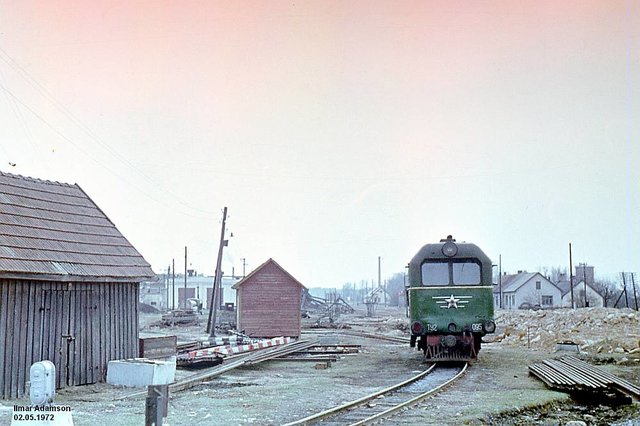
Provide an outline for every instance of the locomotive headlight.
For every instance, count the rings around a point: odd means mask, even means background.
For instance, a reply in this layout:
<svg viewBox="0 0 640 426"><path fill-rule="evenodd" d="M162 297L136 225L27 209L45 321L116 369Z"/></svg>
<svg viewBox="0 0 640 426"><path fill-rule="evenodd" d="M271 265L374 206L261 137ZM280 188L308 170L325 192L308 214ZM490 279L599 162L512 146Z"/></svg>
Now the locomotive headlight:
<svg viewBox="0 0 640 426"><path fill-rule="evenodd" d="M423 326L421 322L419 321L415 321L411 326L411 330L412 334L419 335L421 335L423 332Z"/></svg>
<svg viewBox="0 0 640 426"><path fill-rule="evenodd" d="M492 333L495 331L496 327L496 325L494 321L490 320L487 320L483 322L483 328L486 333Z"/></svg>
<svg viewBox="0 0 640 426"><path fill-rule="evenodd" d="M442 252L445 256L450 257L452 257L456 255L458 251L458 248L456 244L451 241L449 241L444 244L442 248Z"/></svg>

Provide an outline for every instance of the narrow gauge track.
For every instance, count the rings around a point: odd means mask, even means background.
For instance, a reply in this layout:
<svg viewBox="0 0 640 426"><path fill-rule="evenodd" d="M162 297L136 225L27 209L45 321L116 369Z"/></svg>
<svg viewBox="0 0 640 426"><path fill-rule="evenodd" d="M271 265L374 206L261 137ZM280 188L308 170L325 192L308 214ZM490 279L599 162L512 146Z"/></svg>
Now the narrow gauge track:
<svg viewBox="0 0 640 426"><path fill-rule="evenodd" d="M410 339L408 337L392 336L384 335L382 334L370 333L362 331L350 330L340 330L340 333L343 334L358 337L369 338L371 339L388 341L396 343L405 344L409 343Z"/></svg>
<svg viewBox="0 0 640 426"><path fill-rule="evenodd" d="M362 331L342 329L338 329L334 330L312 331L304 330L303 329L302 334L318 335L321 334L326 336L329 335L346 335L356 337L387 341L402 344L407 344L411 341L409 337L394 336L384 335L385 334L370 333Z"/></svg>
<svg viewBox="0 0 640 426"><path fill-rule="evenodd" d="M403 382L353 401L284 425L286 426L320 424L325 425L363 425L372 424L397 413L419 402L425 398L437 392L462 376L466 371L468 363L461 363L456 366L444 366L437 364L433 364L425 371Z"/></svg>

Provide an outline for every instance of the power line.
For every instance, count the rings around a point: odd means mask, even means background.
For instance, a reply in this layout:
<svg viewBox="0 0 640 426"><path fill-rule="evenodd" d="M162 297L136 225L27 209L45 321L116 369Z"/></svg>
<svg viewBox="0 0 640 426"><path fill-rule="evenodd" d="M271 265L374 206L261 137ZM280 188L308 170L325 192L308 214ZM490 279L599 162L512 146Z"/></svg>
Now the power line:
<svg viewBox="0 0 640 426"><path fill-rule="evenodd" d="M92 161L122 180L129 186L139 191L152 200L167 207L173 207L173 206L160 199L154 197L146 191L145 191L106 165L96 159L81 146L58 130L44 118L17 97L8 89L4 85L0 83L0 88L13 98L14 100L25 108L57 135L72 145L87 156ZM194 215L184 212L181 214L195 218L204 219L208 219L208 216L202 216Z"/></svg>
<svg viewBox="0 0 640 426"><path fill-rule="evenodd" d="M26 121L23 116L21 111L16 102L5 92L5 97L9 106L15 117L17 122L19 123L23 130L26 138L32 150L34 150L33 140L33 136L30 130L27 125ZM4 84L5 80L4 76L0 70L0 84Z"/></svg>
<svg viewBox="0 0 640 426"><path fill-rule="evenodd" d="M3 49L0 46L0 59L12 68L43 97L49 101L71 121L75 125L116 159L145 180L152 188L161 187L167 193L179 204L191 210L209 215L215 213L210 211L205 210L194 207L185 202L177 195L168 190L162 185L146 174L105 142L87 126L78 119L63 103L59 101L42 85ZM76 147L80 149L84 154L102 167L114 174L117 174L101 163L95 160L89 152L81 148L60 132L54 129L52 125L36 113L23 102L18 99L16 95L9 91L6 87L1 87L16 100L31 112L59 135ZM147 195L149 194L139 188L134 187ZM168 204L162 202L163 206Z"/></svg>

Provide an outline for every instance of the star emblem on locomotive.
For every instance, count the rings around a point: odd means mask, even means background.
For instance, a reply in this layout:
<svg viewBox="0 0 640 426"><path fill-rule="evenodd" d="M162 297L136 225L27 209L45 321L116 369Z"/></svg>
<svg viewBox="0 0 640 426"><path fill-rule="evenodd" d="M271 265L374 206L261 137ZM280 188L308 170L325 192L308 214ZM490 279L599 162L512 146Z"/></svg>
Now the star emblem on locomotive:
<svg viewBox="0 0 640 426"><path fill-rule="evenodd" d="M451 293L450 296L433 296L432 299L443 309L460 309L465 308L470 301L473 297L463 295L455 296Z"/></svg>
<svg viewBox="0 0 640 426"><path fill-rule="evenodd" d="M455 308L457 309L458 307L457 303L461 300L459 299L454 297L452 293L451 295L448 299L444 299L444 301L448 304L446 309Z"/></svg>

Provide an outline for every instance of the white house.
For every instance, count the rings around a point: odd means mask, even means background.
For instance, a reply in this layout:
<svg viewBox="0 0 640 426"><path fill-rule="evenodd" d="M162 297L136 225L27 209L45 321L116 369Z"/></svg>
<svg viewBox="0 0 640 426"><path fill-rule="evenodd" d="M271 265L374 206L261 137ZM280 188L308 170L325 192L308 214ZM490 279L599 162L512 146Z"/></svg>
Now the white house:
<svg viewBox="0 0 640 426"><path fill-rule="evenodd" d="M185 278L184 274L179 274L174 277L163 274L158 275L160 281L153 283L142 283L140 291L140 301L151 305L159 309L176 309L184 307L185 300L191 298L199 299L204 309L209 309L209 302L213 286L214 276L198 275L195 271L189 270L185 282ZM231 287L242 277L222 276L222 295L221 306L231 303L235 305L236 300L236 291Z"/></svg>
<svg viewBox="0 0 640 426"><path fill-rule="evenodd" d="M542 308L552 308L561 306L562 296L562 291L555 284L538 272L532 273L520 271L516 274L510 275L502 275L499 280L499 284L494 285L494 299L496 307L500 307L500 294L502 294L502 309L519 309L539 307Z"/></svg>
<svg viewBox="0 0 640 426"><path fill-rule="evenodd" d="M389 294L386 292L384 288L380 287L376 287L368 293L365 297L365 303L383 303L389 300L390 298Z"/></svg>
<svg viewBox="0 0 640 426"><path fill-rule="evenodd" d="M593 267L584 265L576 267L576 273L573 279L573 305L576 307L585 307L585 288L586 290L586 301L589 307L604 307L604 298L595 287L594 280ZM556 284L562 291L562 307L572 307L572 300L570 283L565 274L562 274Z"/></svg>

